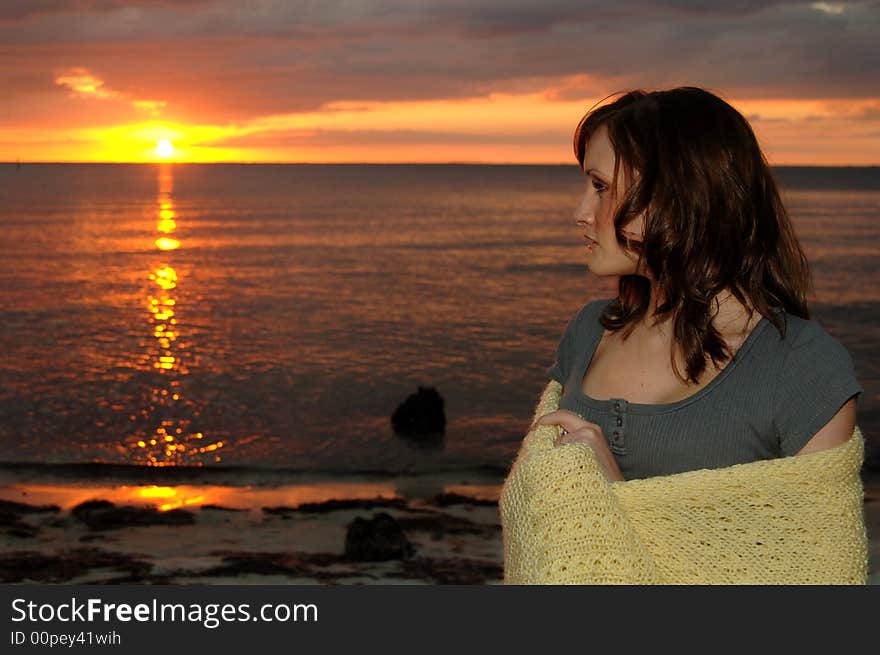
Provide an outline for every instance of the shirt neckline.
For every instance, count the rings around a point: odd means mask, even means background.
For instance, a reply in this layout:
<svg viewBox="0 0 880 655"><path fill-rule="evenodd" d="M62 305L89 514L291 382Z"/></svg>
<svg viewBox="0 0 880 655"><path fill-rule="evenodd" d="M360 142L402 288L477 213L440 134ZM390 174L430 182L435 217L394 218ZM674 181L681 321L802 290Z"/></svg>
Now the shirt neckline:
<svg viewBox="0 0 880 655"><path fill-rule="evenodd" d="M600 328L587 355L583 359L579 374L576 379L575 391L578 398L582 403L599 410L609 411L612 406L619 409L622 404L627 412L647 415L660 414L675 411L697 401L720 385L726 377L730 375L737 365L744 357L760 334L770 322L764 315L760 319L741 346L721 372L704 387L693 394L681 400L671 403L655 404L630 402L623 398L614 397L604 400L595 399L585 394L582 389L583 379L597 349L603 333L604 329L598 321L598 317L604 308L612 300L608 300L593 318L594 322Z"/></svg>

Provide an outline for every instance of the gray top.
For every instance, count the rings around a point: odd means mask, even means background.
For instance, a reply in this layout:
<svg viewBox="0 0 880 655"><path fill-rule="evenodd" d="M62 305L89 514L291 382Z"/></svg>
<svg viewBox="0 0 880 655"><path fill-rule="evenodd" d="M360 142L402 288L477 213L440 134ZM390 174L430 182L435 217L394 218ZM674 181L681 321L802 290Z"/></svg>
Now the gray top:
<svg viewBox="0 0 880 655"><path fill-rule="evenodd" d="M589 302L571 318L558 345L556 362L546 372L565 387L558 405L601 427L625 479L636 479L700 469L721 467L795 454L823 427L849 398L864 391L857 381L851 357L845 347L813 320L805 320L777 309L787 326L785 339L767 318L763 316L734 356L710 383L684 400L667 404L635 404L620 398L597 400L582 394L581 383L604 330L597 318L612 298Z"/></svg>

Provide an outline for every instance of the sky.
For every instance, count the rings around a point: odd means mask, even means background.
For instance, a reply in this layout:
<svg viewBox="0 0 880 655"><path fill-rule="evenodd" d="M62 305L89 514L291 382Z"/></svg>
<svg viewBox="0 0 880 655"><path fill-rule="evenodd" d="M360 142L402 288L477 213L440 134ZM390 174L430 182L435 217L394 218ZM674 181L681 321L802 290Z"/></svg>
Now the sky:
<svg viewBox="0 0 880 655"><path fill-rule="evenodd" d="M485 0L301 0L0 0L0 161L132 162L136 161L573 163L572 133L582 114L610 94L637 88L653 90L683 85L704 87L723 97L749 119L771 165L879 165L880 153L880 2L701 1Z"/></svg>

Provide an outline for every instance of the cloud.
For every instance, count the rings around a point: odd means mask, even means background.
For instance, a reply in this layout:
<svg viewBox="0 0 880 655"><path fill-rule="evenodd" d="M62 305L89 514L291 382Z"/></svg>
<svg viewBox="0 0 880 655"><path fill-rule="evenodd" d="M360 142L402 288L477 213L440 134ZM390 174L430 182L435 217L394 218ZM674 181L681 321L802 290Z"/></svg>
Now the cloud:
<svg viewBox="0 0 880 655"><path fill-rule="evenodd" d="M160 110L168 104L164 101L148 100L135 100L131 102L135 108L145 112L153 116L157 116L160 114Z"/></svg>
<svg viewBox="0 0 880 655"><path fill-rule="evenodd" d="M121 9L140 6L146 8L166 7L179 9L188 8L197 8L215 2L215 0L4 0L0 7L0 22L14 22L28 20L42 15L79 13L86 14L105 13Z"/></svg>
<svg viewBox="0 0 880 655"><path fill-rule="evenodd" d="M72 68L61 72L56 75L55 80L56 84L67 88L71 91L73 96L101 99L119 98L123 95L104 87L104 82L93 75L86 70L81 68Z"/></svg>
<svg viewBox="0 0 880 655"><path fill-rule="evenodd" d="M520 0L471 2L379 1L340 4L320 2L281 3L256 0L249 2L60 2L66 13L41 13L25 24L0 25L0 54L9 61L63 57L110 76L140 79L155 87L176 86L187 96L202 96L228 118L242 117L274 101L291 110L349 99L388 100L473 96L535 83L534 91L557 89L563 98L580 91L563 88L565 79L590 78L610 93L625 85L651 88L686 83L729 89L760 97L864 96L872 94L880 70L875 45L880 37L880 10L866 3L851 3L840 15L817 11L804 2L643 2L617 3L559 0L542 3Z"/></svg>
<svg viewBox="0 0 880 655"><path fill-rule="evenodd" d="M378 118L378 105L415 108L441 102L447 112L453 104L508 94L566 107L574 116L534 117L530 128L534 133L566 127L595 100L629 88L657 89L686 84L706 87L732 100L839 101L842 106L859 106L864 115L845 118L870 122L878 105L880 6L875 2L835 2L732 0L635 0L623 3L591 0L355 0L346 2L254 0L32 0L0 2L0 84L5 89L0 119L12 126L50 126L61 120L69 126L95 127L153 116L180 124L217 126L225 135L227 127L260 126L268 117L339 114L341 106L364 105L371 120ZM436 134L462 134L460 127L424 125L390 126L345 127L359 140L446 139ZM762 122L804 121L805 112L793 119L758 107ZM340 127L323 123L312 128L313 139L326 139ZM827 109L811 107L811 116L823 116ZM521 129L507 136L526 139ZM294 130L286 139L305 138Z"/></svg>
<svg viewBox="0 0 880 655"><path fill-rule="evenodd" d="M204 146L293 149L308 146L312 147L345 145L350 146L421 145L454 145L459 144L484 145L509 144L513 142L524 145L545 145L555 140L563 140L567 143L570 138L568 131L541 130L515 136L496 133L476 133L457 131L349 129L345 130L317 129L313 130L285 130L218 138L193 143L193 145Z"/></svg>
<svg viewBox="0 0 880 655"><path fill-rule="evenodd" d="M128 94L122 93L106 87L105 82L84 68L74 67L56 72L54 83L69 90L72 97L102 100L125 100L129 98ZM159 116L159 111L168 103L164 101L152 100L134 99L129 102L134 107L153 116Z"/></svg>
<svg viewBox="0 0 880 655"><path fill-rule="evenodd" d="M845 11L846 7L844 3L815 2L810 5L815 10L828 14L835 15L840 15Z"/></svg>
<svg viewBox="0 0 880 655"><path fill-rule="evenodd" d="M876 122L880 123L880 102L861 107L858 112L853 118L858 121L871 122Z"/></svg>

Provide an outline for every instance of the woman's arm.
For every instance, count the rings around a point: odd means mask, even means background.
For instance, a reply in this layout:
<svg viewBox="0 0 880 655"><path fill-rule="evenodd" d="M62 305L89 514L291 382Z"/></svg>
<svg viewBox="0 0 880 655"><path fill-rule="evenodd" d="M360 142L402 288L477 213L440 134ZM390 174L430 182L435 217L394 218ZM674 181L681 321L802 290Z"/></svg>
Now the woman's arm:
<svg viewBox="0 0 880 655"><path fill-rule="evenodd" d="M818 431L796 455L804 454L821 451L844 443L852 436L856 423L856 398L854 397L848 400L823 428Z"/></svg>

